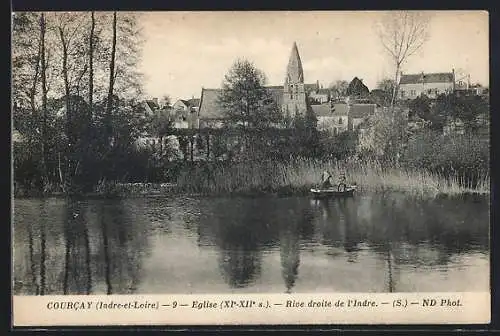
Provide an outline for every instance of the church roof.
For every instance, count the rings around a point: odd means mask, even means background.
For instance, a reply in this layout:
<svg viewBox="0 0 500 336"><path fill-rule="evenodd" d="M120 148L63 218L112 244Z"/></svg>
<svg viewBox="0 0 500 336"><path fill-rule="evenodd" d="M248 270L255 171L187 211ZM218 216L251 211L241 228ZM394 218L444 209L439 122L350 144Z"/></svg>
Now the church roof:
<svg viewBox="0 0 500 336"><path fill-rule="evenodd" d="M287 69L286 77L285 82L298 83L304 83L304 77L302 65L297 46L298 45L294 42L291 53Z"/></svg>

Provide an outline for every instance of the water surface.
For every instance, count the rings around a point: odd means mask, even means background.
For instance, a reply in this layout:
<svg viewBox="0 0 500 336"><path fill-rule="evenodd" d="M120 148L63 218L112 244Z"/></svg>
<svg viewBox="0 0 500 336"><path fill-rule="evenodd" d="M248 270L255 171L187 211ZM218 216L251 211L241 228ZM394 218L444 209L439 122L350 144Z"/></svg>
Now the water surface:
<svg viewBox="0 0 500 336"><path fill-rule="evenodd" d="M14 294L32 295L65 294L126 294L274 292L403 292L426 291L489 291L489 205L487 200L469 199L423 199L393 193L357 195L353 198L324 201L315 201L307 197L271 198L201 198L173 197L102 200L38 199L16 199L13 230L14 256Z"/></svg>

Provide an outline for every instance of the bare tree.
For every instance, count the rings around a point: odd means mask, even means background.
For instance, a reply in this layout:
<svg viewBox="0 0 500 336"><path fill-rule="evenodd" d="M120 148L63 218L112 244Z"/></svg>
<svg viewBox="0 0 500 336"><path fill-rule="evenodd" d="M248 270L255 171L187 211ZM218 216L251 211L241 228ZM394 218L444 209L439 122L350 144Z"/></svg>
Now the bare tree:
<svg viewBox="0 0 500 336"><path fill-rule="evenodd" d="M94 51L95 28L95 19L94 10L91 13L91 24L89 40L89 83L88 101L89 105L89 120L93 119L92 118L93 104L94 79L94 71L93 67Z"/></svg>
<svg viewBox="0 0 500 336"><path fill-rule="evenodd" d="M42 178L45 185L48 179L47 166L47 135L46 137L47 129L47 82L46 84L47 78L46 73L47 67L45 47L46 21L44 13L42 13L40 17L40 49L41 71L42 97L42 142L41 140L42 148L42 158L41 162L42 170Z"/></svg>
<svg viewBox="0 0 500 336"><path fill-rule="evenodd" d="M390 57L394 68L394 81L396 84L393 88L391 102L391 111L394 111L394 107L399 89L399 77L402 66L407 62L409 58L413 55L422 47L429 37L428 28L430 17L427 13L408 11L399 11L385 14L381 20L377 24L377 28L381 43L383 47Z"/></svg>
<svg viewBox="0 0 500 336"><path fill-rule="evenodd" d="M113 105L112 103L113 99L114 87L116 73L115 75L115 60L116 52L117 30L117 14L115 11L113 14L113 22L112 27L113 31L112 42L112 48L110 60L109 71L109 85L107 101L106 110L106 124L107 140L112 134L112 124L111 117Z"/></svg>

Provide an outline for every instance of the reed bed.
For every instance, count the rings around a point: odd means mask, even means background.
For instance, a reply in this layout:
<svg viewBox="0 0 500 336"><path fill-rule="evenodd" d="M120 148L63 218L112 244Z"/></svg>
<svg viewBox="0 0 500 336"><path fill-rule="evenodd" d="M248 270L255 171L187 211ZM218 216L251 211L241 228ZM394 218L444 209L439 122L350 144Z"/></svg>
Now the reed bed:
<svg viewBox="0 0 500 336"><path fill-rule="evenodd" d="M216 164L211 166L196 167L182 173L178 178L177 182L178 190L183 192L207 194L246 193L294 193L307 192L311 187L320 184L322 173L326 170L332 173L335 180L341 173L345 174L348 183L356 184L360 191L380 192L385 191L403 191L408 193L426 195L474 193L489 194L489 176L484 176L475 187L467 186L461 178L457 177L447 178L438 174L433 174L424 170L408 169L395 165L388 166L376 161L367 162L353 161L332 161L296 160L288 163L267 162L234 164L230 166Z"/></svg>

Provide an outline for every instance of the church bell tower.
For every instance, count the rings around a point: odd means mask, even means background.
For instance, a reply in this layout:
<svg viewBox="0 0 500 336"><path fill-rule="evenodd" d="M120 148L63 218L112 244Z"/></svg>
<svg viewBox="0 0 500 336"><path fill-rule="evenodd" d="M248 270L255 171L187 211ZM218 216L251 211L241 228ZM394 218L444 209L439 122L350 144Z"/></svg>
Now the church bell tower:
<svg viewBox="0 0 500 336"><path fill-rule="evenodd" d="M283 102L282 108L284 114L293 117L297 115L305 115L307 107L306 94L304 83L304 78L302 65L297 46L298 45L294 42L286 72L286 75L284 83Z"/></svg>

